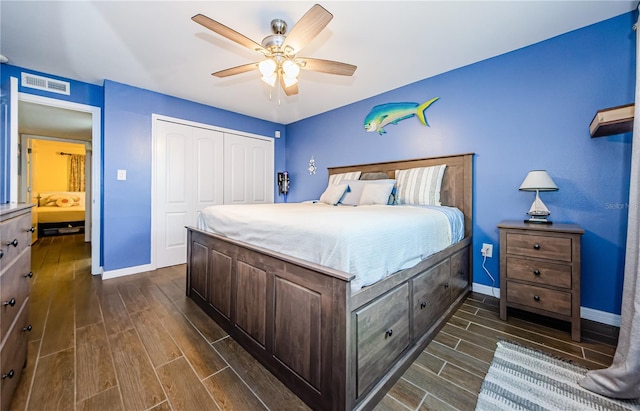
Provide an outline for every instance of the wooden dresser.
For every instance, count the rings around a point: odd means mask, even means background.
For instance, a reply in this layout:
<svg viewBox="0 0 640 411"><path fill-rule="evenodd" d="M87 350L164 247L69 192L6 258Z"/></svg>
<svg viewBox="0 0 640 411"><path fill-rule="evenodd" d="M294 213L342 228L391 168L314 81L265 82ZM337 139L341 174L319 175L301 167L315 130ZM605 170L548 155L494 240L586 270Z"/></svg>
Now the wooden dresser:
<svg viewBox="0 0 640 411"><path fill-rule="evenodd" d="M0 411L8 410L12 395L18 383L26 361L27 351L27 341L26 332L31 330L28 315L30 279L33 275L31 271L31 237L33 230L32 226L31 205L17 204L2 204L0 208L0 370L1 377Z"/></svg>
<svg viewBox="0 0 640 411"><path fill-rule="evenodd" d="M580 341L580 281L581 237L585 230L574 224L544 224L526 223L522 221L504 221L498 224L500 231L500 319L507 320L507 306L571 322L571 335L573 340Z"/></svg>

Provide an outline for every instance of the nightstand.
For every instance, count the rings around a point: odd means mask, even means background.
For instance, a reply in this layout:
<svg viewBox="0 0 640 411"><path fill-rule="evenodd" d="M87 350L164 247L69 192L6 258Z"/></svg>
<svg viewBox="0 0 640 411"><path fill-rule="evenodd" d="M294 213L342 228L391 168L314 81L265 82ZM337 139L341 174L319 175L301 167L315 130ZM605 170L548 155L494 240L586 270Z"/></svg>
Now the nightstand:
<svg viewBox="0 0 640 411"><path fill-rule="evenodd" d="M497 225L500 230L500 319L507 320L507 308L511 307L571 322L571 335L573 340L580 341L580 273L581 237L585 230L574 224L538 224L519 221L503 221Z"/></svg>

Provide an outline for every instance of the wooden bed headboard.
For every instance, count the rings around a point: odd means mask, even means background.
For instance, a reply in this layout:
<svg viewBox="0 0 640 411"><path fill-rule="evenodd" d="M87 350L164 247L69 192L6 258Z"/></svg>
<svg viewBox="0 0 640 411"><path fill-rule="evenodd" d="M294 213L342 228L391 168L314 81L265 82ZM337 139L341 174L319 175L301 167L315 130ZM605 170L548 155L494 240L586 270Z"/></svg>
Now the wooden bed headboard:
<svg viewBox="0 0 640 411"><path fill-rule="evenodd" d="M472 215L473 211L472 202L473 172L473 153L465 154L388 162L374 163L348 166L328 167L329 175L357 171L364 173L375 172L384 172L391 178L395 178L395 170L446 164L441 189L441 201L442 205L457 207L462 211L465 217L465 236L470 236L472 232Z"/></svg>

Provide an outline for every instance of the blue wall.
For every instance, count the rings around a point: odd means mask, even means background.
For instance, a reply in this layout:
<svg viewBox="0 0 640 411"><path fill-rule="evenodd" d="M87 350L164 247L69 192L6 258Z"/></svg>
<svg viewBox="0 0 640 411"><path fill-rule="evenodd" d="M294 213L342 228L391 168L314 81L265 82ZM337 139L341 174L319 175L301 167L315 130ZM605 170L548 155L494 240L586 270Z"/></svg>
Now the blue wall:
<svg viewBox="0 0 640 411"><path fill-rule="evenodd" d="M254 118L107 80L104 84L104 141L103 154L104 158L103 191L103 266L106 271L149 264L151 257L151 229L152 113L265 136L274 136L275 130L283 130L283 126ZM281 138L275 140L276 170L284 169L284 149L286 139L284 131ZM127 181L116 181L117 169L127 169Z"/></svg>
<svg viewBox="0 0 640 411"><path fill-rule="evenodd" d="M290 201L318 198L327 184L326 167L471 152L475 152L474 217L474 281L480 284L493 285L481 267L480 246L486 241L495 245L493 258L487 260L486 266L499 283L498 223L504 219L524 219L535 194L517 191L527 172L533 169L547 169L559 187L559 191L542 193L542 198L551 211L552 221L578 223L584 228L582 264L582 306L616 314L620 313L630 166L631 134L592 139L589 134L589 124L597 110L633 102L635 79L635 35L632 29L635 12L624 15L503 55L436 76L287 126L287 166L292 180ZM386 127L387 134L366 133L362 122L372 106L390 102L423 102L436 96L441 98L426 111L430 127L425 127L414 117ZM316 175L310 176L306 170L308 161L313 154L319 169Z"/></svg>

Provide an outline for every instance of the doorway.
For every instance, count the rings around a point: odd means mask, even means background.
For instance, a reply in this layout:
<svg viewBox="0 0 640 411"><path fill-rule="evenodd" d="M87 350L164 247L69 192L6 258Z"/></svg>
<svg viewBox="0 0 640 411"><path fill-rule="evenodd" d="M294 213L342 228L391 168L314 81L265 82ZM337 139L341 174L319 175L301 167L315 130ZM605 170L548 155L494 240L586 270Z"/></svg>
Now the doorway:
<svg viewBox="0 0 640 411"><path fill-rule="evenodd" d="M86 176L84 192L85 202L85 241L91 241L91 273L95 275L102 273L100 257L101 239L101 226L100 222L101 208L100 162L101 154L101 108L23 93L18 93L18 134L25 136L46 137L53 140L74 140L85 146ZM12 179L18 186L18 202L31 202L38 197L38 193L32 193L27 183L28 168L27 163L28 146L27 139L21 138L19 150L20 161L17 173Z"/></svg>

